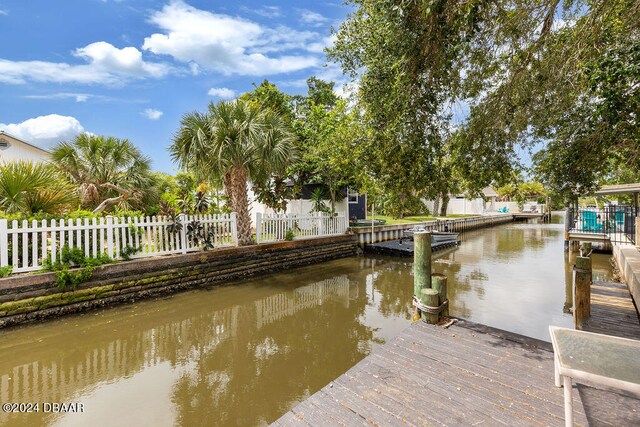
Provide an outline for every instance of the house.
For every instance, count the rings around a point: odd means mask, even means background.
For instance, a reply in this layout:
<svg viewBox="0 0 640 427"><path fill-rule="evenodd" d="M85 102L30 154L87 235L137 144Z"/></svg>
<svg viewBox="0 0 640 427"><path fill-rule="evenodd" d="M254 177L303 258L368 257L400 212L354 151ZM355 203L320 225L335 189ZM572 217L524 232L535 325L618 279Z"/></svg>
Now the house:
<svg viewBox="0 0 640 427"><path fill-rule="evenodd" d="M349 218L366 219L366 194L360 194L356 191L345 187L342 191L338 192L335 208L335 212L339 214L346 214ZM295 199L287 200L286 214L308 214L313 208L312 193L319 188L323 188L323 184L305 184L302 188L300 199ZM255 213L270 214L276 213L272 209L257 201L252 191L249 189L249 198L251 209L252 220L255 221ZM330 200L324 200L325 205L330 206Z"/></svg>
<svg viewBox="0 0 640 427"><path fill-rule="evenodd" d="M477 215L489 212L494 212L499 208L503 207L504 203L497 203L496 200L498 194L492 187L485 187L482 191L483 197L478 197L473 199L469 199L463 194L450 195L450 199L447 206L447 215L452 215L456 214L461 215L477 214ZM428 209L433 213L434 201L424 201Z"/></svg>
<svg viewBox="0 0 640 427"><path fill-rule="evenodd" d="M39 162L49 161L51 156L50 152L0 130L0 163L9 161L26 160L26 161Z"/></svg>

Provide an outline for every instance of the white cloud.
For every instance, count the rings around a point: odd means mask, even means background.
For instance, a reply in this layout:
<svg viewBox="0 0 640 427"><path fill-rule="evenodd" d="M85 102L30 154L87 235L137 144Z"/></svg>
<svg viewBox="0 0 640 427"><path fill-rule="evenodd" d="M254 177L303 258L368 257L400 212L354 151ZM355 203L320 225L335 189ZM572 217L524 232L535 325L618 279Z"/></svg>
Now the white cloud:
<svg viewBox="0 0 640 427"><path fill-rule="evenodd" d="M150 16L150 22L158 26L164 32L152 34L144 40L143 48L157 54L169 55L182 62L188 63L195 62L203 68L227 74L254 75L265 75L292 72L316 66L320 63L318 56L301 54L285 55L274 57L267 54L295 49L304 50L313 38L319 37L316 33L298 32L287 27L267 28L246 19L219 14L197 9L179 0L175 0Z"/></svg>
<svg viewBox="0 0 640 427"><path fill-rule="evenodd" d="M300 11L300 19L302 23L308 25L312 26L317 27L324 25L329 20L319 13L304 9Z"/></svg>
<svg viewBox="0 0 640 427"><path fill-rule="evenodd" d="M311 52L323 53L325 48L331 48L334 44L337 39L337 35L333 34L324 38L318 42L312 43L307 46L307 50Z"/></svg>
<svg viewBox="0 0 640 427"><path fill-rule="evenodd" d="M162 77L168 74L172 69L167 64L146 62L142 58L142 53L134 47L127 47L119 49L108 43L103 41L90 44L82 48L76 49L74 55L86 61L86 64L77 65L40 61L11 61L0 58L0 83L21 84L28 81L43 82L118 85L132 79L151 77Z"/></svg>
<svg viewBox="0 0 640 427"><path fill-rule="evenodd" d="M0 130L3 130L12 135L38 146L45 148L50 148L58 142L71 139L80 133L84 132L84 128L76 118L69 116L64 116L56 114L51 114L29 119L17 124L4 124L0 123Z"/></svg>
<svg viewBox="0 0 640 427"><path fill-rule="evenodd" d="M85 102L94 96L90 94L80 93L71 93L64 92L60 93L56 93L43 95L27 95L23 98L34 99L75 99L76 102Z"/></svg>
<svg viewBox="0 0 640 427"><path fill-rule="evenodd" d="M149 108L144 110L141 114L147 118L151 120L158 120L163 114L163 112L155 109L154 109Z"/></svg>
<svg viewBox="0 0 640 427"><path fill-rule="evenodd" d="M4 10L1 10L0 8L0 15L6 16L9 15L8 11Z"/></svg>
<svg viewBox="0 0 640 427"><path fill-rule="evenodd" d="M208 95L216 97L223 99L232 99L236 98L236 93L234 90L226 88L212 88L208 91Z"/></svg>
<svg viewBox="0 0 640 427"><path fill-rule="evenodd" d="M280 8L277 6L264 6L259 9L244 7L241 9L244 11L248 11L267 18L274 18L282 16Z"/></svg>

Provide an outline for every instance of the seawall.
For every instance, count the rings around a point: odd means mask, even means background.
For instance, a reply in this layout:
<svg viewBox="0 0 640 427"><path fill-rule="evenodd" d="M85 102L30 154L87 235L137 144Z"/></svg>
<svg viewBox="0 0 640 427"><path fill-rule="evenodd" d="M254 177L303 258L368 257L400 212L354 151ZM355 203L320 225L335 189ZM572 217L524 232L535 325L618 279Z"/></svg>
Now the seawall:
<svg viewBox="0 0 640 427"><path fill-rule="evenodd" d="M96 268L91 278L74 289L61 290L55 285L56 277L55 273L26 274L0 279L0 328L97 308L214 284L219 284L263 273L267 273L344 257L355 255L357 250L356 238L352 235L345 235L239 247L225 248L182 255L173 255L135 260L106 265Z"/></svg>

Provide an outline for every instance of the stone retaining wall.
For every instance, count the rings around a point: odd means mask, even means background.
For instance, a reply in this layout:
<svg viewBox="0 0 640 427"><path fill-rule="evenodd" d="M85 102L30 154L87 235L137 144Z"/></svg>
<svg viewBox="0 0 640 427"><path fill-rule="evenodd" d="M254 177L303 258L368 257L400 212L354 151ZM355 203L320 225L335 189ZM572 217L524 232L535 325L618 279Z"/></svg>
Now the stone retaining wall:
<svg viewBox="0 0 640 427"><path fill-rule="evenodd" d="M355 236L345 235L278 243L219 249L211 251L142 259L101 266L96 268L91 279L81 284L74 290L62 291L55 285L56 273L27 274L0 279L0 328L37 320L91 309L107 305L133 301L139 299L238 279L251 276L353 255L358 251Z"/></svg>

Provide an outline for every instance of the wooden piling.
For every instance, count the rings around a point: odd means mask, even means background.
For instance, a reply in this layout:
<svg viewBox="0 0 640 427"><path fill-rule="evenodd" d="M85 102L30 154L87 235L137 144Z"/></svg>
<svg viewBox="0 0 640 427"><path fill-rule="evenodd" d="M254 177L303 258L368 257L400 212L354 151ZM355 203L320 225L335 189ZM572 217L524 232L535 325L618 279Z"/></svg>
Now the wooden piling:
<svg viewBox="0 0 640 427"><path fill-rule="evenodd" d="M447 276L442 274L434 273L431 277L431 285L432 289L438 291L439 297L439 301L438 305L441 304L448 299L447 296ZM441 317L449 317L449 309L447 305L441 313Z"/></svg>
<svg viewBox="0 0 640 427"><path fill-rule="evenodd" d="M590 316L592 273L592 263L590 257L577 256L574 269L575 273L574 280L574 320L577 328L581 328L585 318Z"/></svg>
<svg viewBox="0 0 640 427"><path fill-rule="evenodd" d="M425 288L421 290L420 297L422 303L430 307L439 307L439 294L437 290L429 288ZM439 320L439 313L428 313L422 312L421 316L423 320L430 324L437 324Z"/></svg>
<svg viewBox="0 0 640 427"><path fill-rule="evenodd" d="M432 252L431 243L432 239L431 232L416 232L414 235L414 295L419 299L421 299L421 291L422 289L431 287L431 266Z"/></svg>
<svg viewBox="0 0 640 427"><path fill-rule="evenodd" d="M582 242L580 251L582 257L589 257L592 251L592 243L590 242Z"/></svg>

